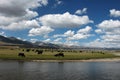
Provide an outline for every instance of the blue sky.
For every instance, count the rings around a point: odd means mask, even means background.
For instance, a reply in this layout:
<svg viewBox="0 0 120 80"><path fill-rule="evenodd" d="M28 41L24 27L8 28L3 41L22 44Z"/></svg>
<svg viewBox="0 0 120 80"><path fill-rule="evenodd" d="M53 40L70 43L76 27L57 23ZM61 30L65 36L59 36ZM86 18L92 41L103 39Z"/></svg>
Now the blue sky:
<svg viewBox="0 0 120 80"><path fill-rule="evenodd" d="M9 36L7 37L13 36L19 38L17 39L27 40L33 42L38 41L49 42L57 44L61 44L70 45L68 46L74 45L92 47L119 47L120 49L120 9L119 4L120 6L120 0L19 0L21 1L15 0L1 0L0 3L0 35Z"/></svg>

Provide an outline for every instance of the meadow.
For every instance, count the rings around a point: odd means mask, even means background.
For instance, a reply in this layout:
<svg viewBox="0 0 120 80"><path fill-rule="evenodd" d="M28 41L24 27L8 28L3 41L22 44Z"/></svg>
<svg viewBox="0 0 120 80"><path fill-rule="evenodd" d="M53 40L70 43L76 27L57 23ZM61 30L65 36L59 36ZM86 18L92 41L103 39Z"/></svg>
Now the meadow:
<svg viewBox="0 0 120 80"><path fill-rule="evenodd" d="M42 54L38 54L34 51L37 49L29 49L31 50L27 52L26 50L28 49L25 48L21 48L17 49L0 49L0 59L3 60L81 60L96 59L111 58L115 58L119 56L117 56L112 54L108 51L97 51L83 50L85 51L77 50L61 50L63 51L58 50L44 49L43 48L43 52ZM53 56L56 54L61 52L64 53L64 57L60 56L59 57ZM25 57L19 56L17 55L21 52L25 54Z"/></svg>

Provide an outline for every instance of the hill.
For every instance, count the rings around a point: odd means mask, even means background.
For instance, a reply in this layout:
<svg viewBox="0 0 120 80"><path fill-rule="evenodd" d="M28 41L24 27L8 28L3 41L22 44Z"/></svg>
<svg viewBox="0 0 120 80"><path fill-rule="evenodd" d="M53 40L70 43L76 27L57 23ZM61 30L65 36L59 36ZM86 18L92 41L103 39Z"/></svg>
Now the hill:
<svg viewBox="0 0 120 80"><path fill-rule="evenodd" d="M31 48L35 47L40 48L55 48L55 49L59 48L59 45L54 44L50 43L47 43L39 41L34 43L28 42L30 41L25 41L18 39L14 37L9 37L1 36L0 34L0 46L12 46L25 47Z"/></svg>
<svg viewBox="0 0 120 80"><path fill-rule="evenodd" d="M27 41L23 41L14 37L9 37L1 36L0 34L0 46L14 46L27 47L33 47L33 44Z"/></svg>

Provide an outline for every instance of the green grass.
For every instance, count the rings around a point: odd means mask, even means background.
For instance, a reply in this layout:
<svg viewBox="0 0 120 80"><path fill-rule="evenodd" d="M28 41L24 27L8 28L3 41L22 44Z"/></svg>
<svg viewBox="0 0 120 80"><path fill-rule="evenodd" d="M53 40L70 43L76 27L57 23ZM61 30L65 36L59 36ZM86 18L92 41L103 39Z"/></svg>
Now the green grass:
<svg viewBox="0 0 120 80"><path fill-rule="evenodd" d="M53 53L49 51L44 51L42 55L38 54L37 54L33 51L28 52L24 51L21 51L24 49L19 49L21 50L17 49L12 50L10 49L0 49L0 59L7 60L80 60L95 59L109 58L113 58L118 57L114 55L107 52L105 54L97 53L91 53L90 51L88 52L82 52L84 53L76 52L78 53L74 52L64 52L64 55L66 56L62 57L55 57L54 55L59 52L53 52ZM24 52L26 57L19 57L18 54L20 52Z"/></svg>

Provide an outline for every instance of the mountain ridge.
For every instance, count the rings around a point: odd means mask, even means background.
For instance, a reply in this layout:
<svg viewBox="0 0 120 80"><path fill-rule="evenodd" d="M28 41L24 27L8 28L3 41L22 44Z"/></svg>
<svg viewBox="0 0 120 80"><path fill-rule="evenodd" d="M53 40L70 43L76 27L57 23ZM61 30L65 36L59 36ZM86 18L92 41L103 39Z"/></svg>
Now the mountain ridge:
<svg viewBox="0 0 120 80"><path fill-rule="evenodd" d="M34 43L28 41L24 41L16 38L17 37L7 37L0 35L0 46L14 46L25 47L29 48L27 47L32 48L43 48L58 49L89 49L104 50L120 50L120 48L101 48L97 47L99 48L95 47L89 47L75 46L76 45L70 46L62 44L47 43L40 41L38 41Z"/></svg>
<svg viewBox="0 0 120 80"><path fill-rule="evenodd" d="M1 36L0 34L0 43L1 41L0 45L16 45L21 46L19 47L26 46L24 47L31 46L29 47L33 46L30 42L21 40L14 37L9 37Z"/></svg>
<svg viewBox="0 0 120 80"><path fill-rule="evenodd" d="M33 47L46 48L57 48L55 49L59 48L59 45L54 44L50 43L46 43L41 41L38 41L34 43L28 41L24 41L16 38L14 37L7 37L0 35L0 46L8 46L12 45L10 46L16 45L20 47L28 47L32 48Z"/></svg>

